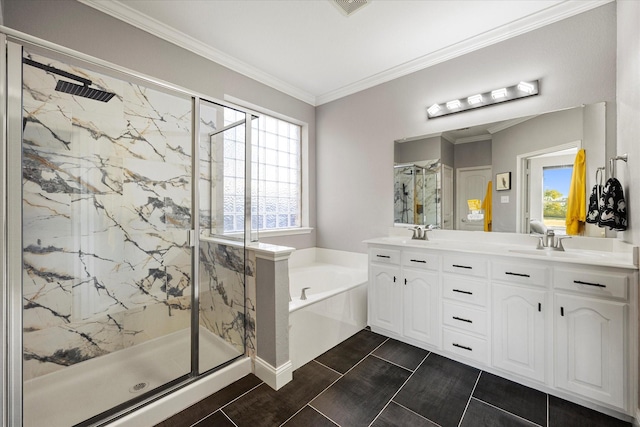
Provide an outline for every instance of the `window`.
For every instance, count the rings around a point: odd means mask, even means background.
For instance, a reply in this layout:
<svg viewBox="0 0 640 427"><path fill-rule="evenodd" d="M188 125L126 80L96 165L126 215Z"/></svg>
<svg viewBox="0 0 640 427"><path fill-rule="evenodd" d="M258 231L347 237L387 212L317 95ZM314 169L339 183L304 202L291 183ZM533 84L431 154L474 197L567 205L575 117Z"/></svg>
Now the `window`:
<svg viewBox="0 0 640 427"><path fill-rule="evenodd" d="M252 123L252 206L251 225L253 230L277 230L297 228L301 227L301 126L269 116L262 115ZM224 233L240 232L244 230L244 130L239 128L236 132L225 133L224 148ZM243 119L243 113L227 108L224 114L225 126Z"/></svg>
<svg viewBox="0 0 640 427"><path fill-rule="evenodd" d="M566 230L566 216L567 202L573 169L573 165L558 165L560 166L543 167L543 223L548 229L561 230Z"/></svg>

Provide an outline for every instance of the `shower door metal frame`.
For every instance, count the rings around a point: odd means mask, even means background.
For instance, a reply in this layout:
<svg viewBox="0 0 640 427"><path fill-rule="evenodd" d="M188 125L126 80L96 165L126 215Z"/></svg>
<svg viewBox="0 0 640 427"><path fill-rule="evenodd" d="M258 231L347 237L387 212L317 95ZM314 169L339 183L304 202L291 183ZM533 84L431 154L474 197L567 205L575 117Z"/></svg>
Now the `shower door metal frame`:
<svg viewBox="0 0 640 427"><path fill-rule="evenodd" d="M199 283L199 201L199 105L202 100L245 113L245 121L261 115L252 110L210 97L152 77L0 25L0 43L3 47L0 52L0 98L7 101L0 106L2 114L0 158L0 235L2 239L0 267L1 286L0 295L0 323L3 345L0 356L2 387L0 391L1 408L0 421L3 425L23 425L23 407L22 280L22 60L23 46L29 46L88 64L122 80L142 83L191 98L192 106L192 221L188 240L192 250L192 267L191 370L188 374L158 388L157 392L145 399L124 404L126 408L116 407L104 413L106 418L84 422L80 424L100 425L110 422L182 388L216 370L212 370L202 373L198 371ZM251 125L246 127L245 172L245 216L248 220L243 241L245 251L251 240ZM245 324L245 349L246 353L246 328Z"/></svg>

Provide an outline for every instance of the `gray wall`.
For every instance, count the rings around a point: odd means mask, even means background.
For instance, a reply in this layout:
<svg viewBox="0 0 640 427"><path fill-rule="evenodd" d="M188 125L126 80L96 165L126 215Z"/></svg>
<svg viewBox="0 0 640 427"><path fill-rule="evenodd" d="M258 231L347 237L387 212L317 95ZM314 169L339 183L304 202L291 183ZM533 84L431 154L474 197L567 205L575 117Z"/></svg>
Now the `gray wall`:
<svg viewBox="0 0 640 427"><path fill-rule="evenodd" d="M394 148L394 163L413 163L417 161L440 159L441 157L441 137L436 137L426 138L399 143L395 143Z"/></svg>
<svg viewBox="0 0 640 427"><path fill-rule="evenodd" d="M6 26L49 41L183 87L222 100L226 94L304 122L309 124L310 227L316 227L316 202L315 140L316 130L314 107L154 36L73 0L5 0L4 21ZM288 245L300 248L316 246L316 230L310 234L262 240L268 242Z"/></svg>
<svg viewBox="0 0 640 427"><path fill-rule="evenodd" d="M583 131L583 121L582 108L574 108L568 110L540 116L499 132L493 135L492 156L493 174L507 172L512 172L512 183L511 190L500 191L499 196L510 196L510 203L494 203L492 212L493 218L492 231L505 231L514 232L516 228L516 195L517 191L516 180L516 159L518 155L537 151L545 148L564 144L582 139ZM493 200L499 200L498 195L494 189Z"/></svg>
<svg viewBox="0 0 640 427"><path fill-rule="evenodd" d="M486 141L478 141L469 143L457 144L454 147L454 162L455 168L460 168L491 165L492 163L492 143L491 139Z"/></svg>
<svg viewBox="0 0 640 427"><path fill-rule="evenodd" d="M618 116L617 133L617 150L619 154L628 153L629 159L627 164L618 161L618 176L624 187L630 221L628 230L619 234L623 239L636 245L640 244L640 227L636 222L640 216L640 197L638 197L640 184L640 151L637 146L640 139L640 125L638 121L640 114L640 61L640 2L624 1L617 1L618 16L617 39L617 112ZM640 377L635 379L640 382Z"/></svg>
<svg viewBox="0 0 640 427"><path fill-rule="evenodd" d="M317 135L318 223L318 246L328 248L363 252L367 249L362 240L386 234L393 221L393 141L403 138L434 133L603 101L615 102L616 91L616 6L614 2L545 27L318 107L316 117ZM530 79L540 79L540 95L522 100L426 121L426 107L433 103L492 89Z"/></svg>

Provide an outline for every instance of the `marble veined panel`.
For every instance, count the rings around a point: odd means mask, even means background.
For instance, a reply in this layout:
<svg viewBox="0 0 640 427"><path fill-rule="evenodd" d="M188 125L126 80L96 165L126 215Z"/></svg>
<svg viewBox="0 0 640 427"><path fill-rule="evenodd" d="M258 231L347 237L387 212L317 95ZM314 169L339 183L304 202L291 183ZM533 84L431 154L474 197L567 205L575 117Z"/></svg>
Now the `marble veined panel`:
<svg viewBox="0 0 640 427"><path fill-rule="evenodd" d="M245 263L244 250L240 248L208 242L201 242L200 251L200 324L237 348L239 352L244 352L245 332L245 271L253 272L254 268L252 263Z"/></svg>
<svg viewBox="0 0 640 427"><path fill-rule="evenodd" d="M191 100L31 54L32 59L92 80L93 86L117 94L106 103L54 91L58 75L25 64L23 79L23 225L23 269L25 380L188 327L191 307L191 249L187 244L187 230L191 228Z"/></svg>

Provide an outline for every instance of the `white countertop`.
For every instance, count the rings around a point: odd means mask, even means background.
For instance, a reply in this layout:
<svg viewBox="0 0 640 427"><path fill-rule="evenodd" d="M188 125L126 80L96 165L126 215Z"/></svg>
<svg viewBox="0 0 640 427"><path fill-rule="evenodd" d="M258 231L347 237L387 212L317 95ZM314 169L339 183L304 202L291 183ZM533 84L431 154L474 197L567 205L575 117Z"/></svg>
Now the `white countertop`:
<svg viewBox="0 0 640 427"><path fill-rule="evenodd" d="M364 243L370 244L392 246L403 248L415 248L475 254L490 255L542 261L549 261L561 263L584 264L596 266L624 268L638 270L638 247L620 241L612 242L613 239L598 239L594 242L594 238L575 238L563 241L565 252L545 249L536 250L537 240L532 235L515 235L507 233L459 232L434 230L429 232L429 240L414 240L403 235L393 235L365 240ZM604 250L596 250L596 246L600 247Z"/></svg>

